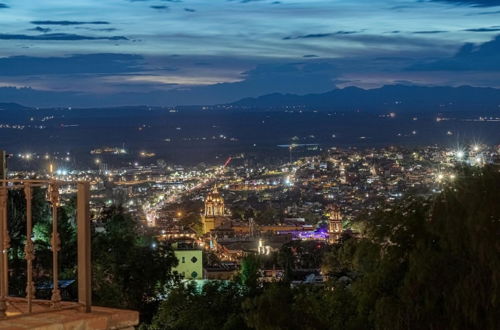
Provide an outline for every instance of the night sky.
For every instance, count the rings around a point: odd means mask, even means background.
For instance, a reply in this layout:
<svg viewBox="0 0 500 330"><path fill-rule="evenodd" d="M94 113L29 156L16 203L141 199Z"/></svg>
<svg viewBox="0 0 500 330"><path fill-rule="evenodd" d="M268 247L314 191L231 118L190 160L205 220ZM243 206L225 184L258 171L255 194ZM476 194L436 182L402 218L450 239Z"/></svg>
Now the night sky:
<svg viewBox="0 0 500 330"><path fill-rule="evenodd" d="M125 94L128 102L140 104L209 104L233 101L239 98L277 92L302 94L327 91L337 87L354 86L373 88L388 84L440 85L455 86L463 85L500 87L500 0L463 1L457 0L335 0L162 0L0 0L0 101L13 101L33 105L39 102L56 105L88 105L87 100L92 104L120 104Z"/></svg>

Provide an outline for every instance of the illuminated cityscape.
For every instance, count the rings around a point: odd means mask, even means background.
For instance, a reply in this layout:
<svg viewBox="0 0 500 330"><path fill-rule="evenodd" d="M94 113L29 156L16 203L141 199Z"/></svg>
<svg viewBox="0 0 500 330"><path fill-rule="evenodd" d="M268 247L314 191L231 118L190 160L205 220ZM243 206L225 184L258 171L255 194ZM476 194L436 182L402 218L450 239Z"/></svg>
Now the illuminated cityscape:
<svg viewBox="0 0 500 330"><path fill-rule="evenodd" d="M67 164L70 154L60 156L29 154L11 155L23 159L39 159L41 164L50 164L44 169L25 171L9 171L6 179L53 179L63 181L86 181L91 183L90 207L96 219L107 208L118 204L139 220L143 230L155 233L159 239L187 238L200 246L204 246L207 253L216 253L221 262L234 262L236 267L241 258L250 252L259 253L259 244L277 239L274 250L292 240L322 240L335 243L344 229L357 234L356 219L375 210L382 203L391 203L403 199L408 195L432 196L441 192L446 186L454 183L462 166L479 168L500 162L500 149L478 143L451 149L434 146L425 147L345 148L333 147L314 156L300 157L291 162L284 161L278 164L249 166L244 159L227 159L224 164L217 166L170 166L153 162L146 166L133 161L129 167L110 168L100 163L96 157L96 168L85 170L72 169ZM98 152L91 151L92 156L108 151L113 154L126 154L124 149L105 148ZM60 186L61 194L69 196L75 192L71 187ZM230 245L240 241L248 244L240 249L226 247L226 241ZM57 169L53 162L63 165Z"/></svg>
<svg viewBox="0 0 500 330"><path fill-rule="evenodd" d="M499 318L500 153L500 1L496 0L87 0L53 1L0 0L0 317L0 329L181 330L345 330L498 329Z"/></svg>

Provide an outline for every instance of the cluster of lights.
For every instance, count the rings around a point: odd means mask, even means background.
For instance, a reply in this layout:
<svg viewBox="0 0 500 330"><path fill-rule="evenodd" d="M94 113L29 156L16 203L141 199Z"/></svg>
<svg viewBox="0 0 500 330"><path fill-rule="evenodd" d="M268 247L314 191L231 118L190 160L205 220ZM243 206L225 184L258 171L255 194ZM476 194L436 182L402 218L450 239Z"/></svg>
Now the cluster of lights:
<svg viewBox="0 0 500 330"><path fill-rule="evenodd" d="M60 175L64 176L68 175L68 171L65 169L59 169L56 171L56 175Z"/></svg>
<svg viewBox="0 0 500 330"><path fill-rule="evenodd" d="M446 179L451 180L449 181L454 181L456 179L456 175L452 173L453 174L449 174L439 173L437 175L436 173L436 178L437 182L441 182L445 180Z"/></svg>
<svg viewBox="0 0 500 330"><path fill-rule="evenodd" d="M456 159L460 161L464 160L464 159L466 155L465 151L461 149L457 149L459 150L455 151L455 155ZM476 154L481 151L481 146L476 144L472 146L471 146L469 150L475 154ZM475 161L477 163L481 163L482 161L481 157L479 155L475 155L477 156L472 160Z"/></svg>

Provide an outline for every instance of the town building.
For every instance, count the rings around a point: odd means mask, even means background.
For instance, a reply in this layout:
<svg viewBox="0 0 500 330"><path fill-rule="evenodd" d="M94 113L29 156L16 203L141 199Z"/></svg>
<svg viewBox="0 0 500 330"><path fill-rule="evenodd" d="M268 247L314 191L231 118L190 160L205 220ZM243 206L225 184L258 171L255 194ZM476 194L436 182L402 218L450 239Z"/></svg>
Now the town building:
<svg viewBox="0 0 500 330"><path fill-rule="evenodd" d="M178 265L172 269L172 270L180 275L185 279L203 279L203 252L202 250L195 241L179 241L172 244L172 246L175 255L178 260Z"/></svg>

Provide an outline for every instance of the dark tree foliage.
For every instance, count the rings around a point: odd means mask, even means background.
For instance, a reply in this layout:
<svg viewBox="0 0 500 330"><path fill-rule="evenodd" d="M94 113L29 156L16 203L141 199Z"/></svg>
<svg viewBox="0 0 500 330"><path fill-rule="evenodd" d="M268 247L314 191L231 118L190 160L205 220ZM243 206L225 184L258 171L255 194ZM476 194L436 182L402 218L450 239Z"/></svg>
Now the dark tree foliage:
<svg viewBox="0 0 500 330"><path fill-rule="evenodd" d="M151 237L137 235L136 221L127 214L119 207L115 207L106 211L101 217L104 224L104 231L95 233L92 239L93 284L92 284L94 304L104 306L140 310L142 320L149 321L158 306L160 298L165 295L167 285L174 279L171 273L171 268L177 264L177 260L169 245L163 242L158 242Z"/></svg>
<svg viewBox="0 0 500 330"><path fill-rule="evenodd" d="M356 305L355 317L350 324L352 329L496 329L498 322L498 309L500 261L498 239L500 232L500 175L497 168L487 168L482 170L463 169L461 177L455 184L447 186L442 193L430 199L411 198L397 205L382 209L366 221L366 230L361 240L347 243L340 247L327 258L327 269L336 280L348 278L352 283L349 290Z"/></svg>
<svg viewBox="0 0 500 330"><path fill-rule="evenodd" d="M255 329L269 330L274 329L278 330L293 329L302 329L297 322L299 318L292 311L293 292L290 289L288 285L280 285L276 284L269 287L260 295L256 297L247 299L244 303L245 317L248 326Z"/></svg>
<svg viewBox="0 0 500 330"><path fill-rule="evenodd" d="M247 328L242 317L242 302L244 298L243 287L235 282L212 281L207 283L200 289L193 283L184 284L180 283L170 291L166 300L161 303L159 310L149 328L152 329L166 329L187 330L198 329L202 330L223 329L221 330L239 329L243 330Z"/></svg>
<svg viewBox="0 0 500 330"><path fill-rule="evenodd" d="M252 296L258 293L259 287L259 270L261 262L257 256L253 255L249 255L242 260L241 265L241 270L239 275L237 278L246 290L247 295Z"/></svg>
<svg viewBox="0 0 500 330"><path fill-rule="evenodd" d="M16 296L25 296L26 280L26 263L24 249L26 238L26 200L23 190L10 190L8 198L8 228L10 240L9 261L9 294ZM33 188L32 195L32 228L35 251L35 259L33 263L33 278L36 284L46 282L51 274L51 260L50 239L52 230L51 227L51 213L50 206L46 199L46 190L41 188ZM66 226L65 221L60 221L58 228L62 231ZM65 216L65 208L59 213L59 217ZM62 232L61 238L66 238Z"/></svg>

